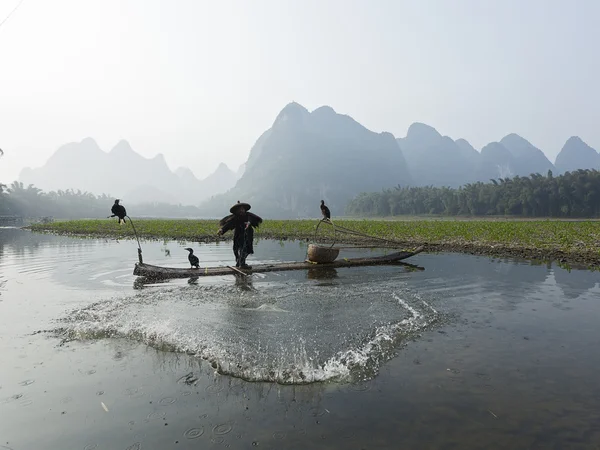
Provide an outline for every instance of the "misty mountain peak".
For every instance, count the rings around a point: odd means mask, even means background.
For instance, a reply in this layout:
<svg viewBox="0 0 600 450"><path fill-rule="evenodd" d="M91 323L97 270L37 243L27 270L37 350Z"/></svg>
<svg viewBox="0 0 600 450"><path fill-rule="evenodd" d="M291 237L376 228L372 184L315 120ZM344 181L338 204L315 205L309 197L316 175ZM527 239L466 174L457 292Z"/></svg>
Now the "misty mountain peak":
<svg viewBox="0 0 600 450"><path fill-rule="evenodd" d="M102 151L97 143L94 139L90 137L86 137L81 141L79 145L79 149L85 151Z"/></svg>
<svg viewBox="0 0 600 450"><path fill-rule="evenodd" d="M504 145L499 142L493 142L488 144L481 149L481 158L478 176L478 180L485 180L501 178L512 177L518 174L518 172L515 159L512 154Z"/></svg>
<svg viewBox="0 0 600 450"><path fill-rule="evenodd" d="M298 217L314 217L314 198L323 198L333 210L343 211L348 200L357 194L410 183L410 176L405 159L392 135L388 133L380 134L367 129L349 116L337 113L330 106L323 106L307 114L306 109L296 104L290 104L284 108L271 130L262 134L253 147L244 172L232 191L220 198L211 200L210 207L223 201L228 203L242 196L258 205L262 204L261 210L289 214ZM289 116L286 123L281 121L284 116Z"/></svg>
<svg viewBox="0 0 600 450"><path fill-rule="evenodd" d="M305 118L309 116L310 114L306 108L299 104L295 102L291 102L284 107L278 115L275 121L274 125L283 123L288 122L301 122Z"/></svg>
<svg viewBox="0 0 600 450"><path fill-rule="evenodd" d="M482 148L481 153L483 155L488 155L507 156L511 156L511 155L507 148L499 142L491 142Z"/></svg>
<svg viewBox="0 0 600 450"><path fill-rule="evenodd" d="M221 162L215 171L215 173L221 173L225 172L226 173L233 173L233 172L225 163Z"/></svg>
<svg viewBox="0 0 600 450"><path fill-rule="evenodd" d="M332 107L325 105L316 109L311 113L312 115L321 116L334 116L338 114L336 112Z"/></svg>
<svg viewBox="0 0 600 450"><path fill-rule="evenodd" d="M60 147L48 160L45 164L52 166L58 166L69 161L76 161L85 160L96 161L102 158L106 155L100 148L94 139L87 137L81 141L68 143Z"/></svg>
<svg viewBox="0 0 600 450"><path fill-rule="evenodd" d="M480 153L466 140L461 138L455 141L456 146L458 149L460 155L467 160L471 162L472 166L475 167L479 164Z"/></svg>
<svg viewBox="0 0 600 450"><path fill-rule="evenodd" d="M575 154L575 153L583 155L598 155L597 151L591 147L578 136L571 136L566 142L561 151L561 153L565 151L571 153Z"/></svg>
<svg viewBox="0 0 600 450"><path fill-rule="evenodd" d="M218 193L224 192L233 186L236 181L235 175L225 165L224 176L213 174L207 182L197 179L188 168L179 168L175 173L170 170L163 154L158 154L153 158L145 158L133 150L127 141L122 140L108 153L101 150L93 139L88 138L80 142L72 142L60 147L41 168L23 170L19 178L26 184L33 184L47 190L81 189L98 195L110 192L122 198L127 198L127 204L167 202L193 205Z"/></svg>
<svg viewBox="0 0 600 450"><path fill-rule="evenodd" d="M282 113L284 111L290 111L295 110L300 111L304 113L308 113L308 110L302 105L294 101L293 101L289 103L282 109Z"/></svg>
<svg viewBox="0 0 600 450"><path fill-rule="evenodd" d="M455 142L461 149L467 151L472 151L477 152L477 151L466 139L460 138L455 141Z"/></svg>
<svg viewBox="0 0 600 450"><path fill-rule="evenodd" d="M559 173L563 173L567 171L573 171L579 169L600 169L600 156L597 151L586 143L578 136L571 136L566 142L557 156L555 163L556 167L559 171Z"/></svg>
<svg viewBox="0 0 600 450"><path fill-rule="evenodd" d="M412 140L421 140L438 139L442 137L440 133L433 127L423 123L415 122L408 128L407 137Z"/></svg>
<svg viewBox="0 0 600 450"><path fill-rule="evenodd" d="M516 159L514 163L513 171L515 175L528 176L532 173L546 174L548 170L555 170L554 166L542 151L530 143L529 141L515 133L512 133L502 138L500 142Z"/></svg>
<svg viewBox="0 0 600 450"><path fill-rule="evenodd" d="M511 133L502 138L500 142L501 143L519 143L524 144L531 145L531 143L521 136L515 133Z"/></svg>
<svg viewBox="0 0 600 450"><path fill-rule="evenodd" d="M571 136L566 142L563 148L566 147L571 147L575 148L580 146L584 147L588 147L591 148L578 136Z"/></svg>
<svg viewBox="0 0 600 450"><path fill-rule="evenodd" d="M172 174L172 173L169 167L163 154L159 153L150 159L151 164L155 169L161 173L165 174Z"/></svg>
<svg viewBox="0 0 600 450"><path fill-rule="evenodd" d="M502 138L499 142L503 145L516 156L525 152L533 150L540 151L527 140L519 135L514 133L511 133Z"/></svg>
<svg viewBox="0 0 600 450"><path fill-rule="evenodd" d="M166 160L163 154L161 153L159 153L155 155L151 160L157 163L166 165Z"/></svg>
<svg viewBox="0 0 600 450"><path fill-rule="evenodd" d="M196 178L193 172L189 168L185 167L180 167L175 170L175 174L179 177L183 179L196 179Z"/></svg>
<svg viewBox="0 0 600 450"><path fill-rule="evenodd" d="M110 152L112 154L117 155L121 155L135 153L131 146L127 140L122 139L114 146Z"/></svg>

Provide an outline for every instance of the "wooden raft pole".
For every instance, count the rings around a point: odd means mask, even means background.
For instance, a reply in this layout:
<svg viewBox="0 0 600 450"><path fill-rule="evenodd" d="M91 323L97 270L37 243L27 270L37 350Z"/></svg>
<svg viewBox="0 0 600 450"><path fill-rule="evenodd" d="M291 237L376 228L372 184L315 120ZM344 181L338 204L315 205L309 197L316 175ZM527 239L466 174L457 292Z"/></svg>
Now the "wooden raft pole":
<svg viewBox="0 0 600 450"><path fill-rule="evenodd" d="M237 269L236 272L240 272L246 275L254 273L260 273L280 271L316 269L325 268L337 268L376 265L394 264L417 254L424 250L422 246L412 251L407 251L399 252L382 256L346 259L342 259L328 263L315 263L307 261L301 262L286 262L274 264L263 264L253 265L252 270L245 270ZM139 276L144 276L150 278L190 278L194 277L232 275L232 266L205 267L199 269L191 268L171 268L156 266L144 263L136 263L133 274Z"/></svg>
<svg viewBox="0 0 600 450"><path fill-rule="evenodd" d="M226 266L235 272L244 276L248 276L248 274L247 274L235 267L231 266Z"/></svg>

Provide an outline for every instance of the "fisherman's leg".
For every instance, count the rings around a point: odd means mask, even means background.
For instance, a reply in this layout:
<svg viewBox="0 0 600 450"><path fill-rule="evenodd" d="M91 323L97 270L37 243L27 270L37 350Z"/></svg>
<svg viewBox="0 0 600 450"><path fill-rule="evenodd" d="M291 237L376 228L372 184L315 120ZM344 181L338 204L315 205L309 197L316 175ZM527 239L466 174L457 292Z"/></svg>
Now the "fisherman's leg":
<svg viewBox="0 0 600 450"><path fill-rule="evenodd" d="M240 255L240 263L239 267L245 269L251 269L251 266L247 265L246 263L246 259L248 255L245 250L243 250Z"/></svg>
<svg viewBox="0 0 600 450"><path fill-rule="evenodd" d="M246 259L248 255L253 253L252 243L253 241L253 231L250 226L246 231L245 239L244 244L242 248L240 263L240 267L246 269L251 269L251 266L246 264Z"/></svg>
<svg viewBox="0 0 600 450"><path fill-rule="evenodd" d="M233 252L236 260L236 267L239 267L239 251L237 247L234 242Z"/></svg>

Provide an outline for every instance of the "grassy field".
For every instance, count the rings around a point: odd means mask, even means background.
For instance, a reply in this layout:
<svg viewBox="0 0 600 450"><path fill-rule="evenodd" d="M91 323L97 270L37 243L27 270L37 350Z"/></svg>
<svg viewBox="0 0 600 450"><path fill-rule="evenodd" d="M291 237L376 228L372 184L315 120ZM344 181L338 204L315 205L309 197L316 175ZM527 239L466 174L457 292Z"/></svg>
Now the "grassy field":
<svg viewBox="0 0 600 450"><path fill-rule="evenodd" d="M481 219L463 220L428 220L412 218L408 220L338 220L336 224L373 236L394 240L408 246L423 245L430 251L455 251L503 256L516 256L525 258L580 263L590 266L600 267L600 221L518 220ZM203 242L217 241L217 220L133 220L140 239L173 239ZM29 228L35 231L44 231L65 234L122 238L134 238L133 229L130 224L119 226L115 220L77 220L34 225ZM266 220L255 234L257 238L284 240L293 239L331 239L333 235L333 226L322 223L316 236L315 231L318 220ZM347 235L337 232L336 241L345 243L368 242L366 238ZM232 232L224 237L231 238Z"/></svg>

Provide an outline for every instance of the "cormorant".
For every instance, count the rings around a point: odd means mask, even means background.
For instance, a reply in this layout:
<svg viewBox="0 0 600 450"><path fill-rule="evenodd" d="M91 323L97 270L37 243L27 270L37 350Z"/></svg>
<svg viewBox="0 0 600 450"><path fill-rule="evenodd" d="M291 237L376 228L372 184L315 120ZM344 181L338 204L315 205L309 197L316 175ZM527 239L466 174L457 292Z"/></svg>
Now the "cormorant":
<svg viewBox="0 0 600 450"><path fill-rule="evenodd" d="M111 209L112 215L109 217L113 217L117 216L119 219L119 224L125 223L125 216L127 215L125 207L119 204L120 200L116 199Z"/></svg>
<svg viewBox="0 0 600 450"><path fill-rule="evenodd" d="M329 208L325 205L324 200L321 200L321 204L320 207L324 220L330 220L331 214Z"/></svg>
<svg viewBox="0 0 600 450"><path fill-rule="evenodd" d="M250 212L251 205L247 203L242 203L239 201L230 208L230 214L219 221L220 227L217 234L220 236L230 230L234 230L233 246L233 250L236 260L236 267L249 270L252 267L246 264L246 259L248 255L253 254L253 246L254 228L258 227L262 222L262 218Z"/></svg>
<svg viewBox="0 0 600 450"><path fill-rule="evenodd" d="M189 251L188 259L190 263L192 268L199 268L199 258L193 254L193 249L191 248L185 248L185 250Z"/></svg>

